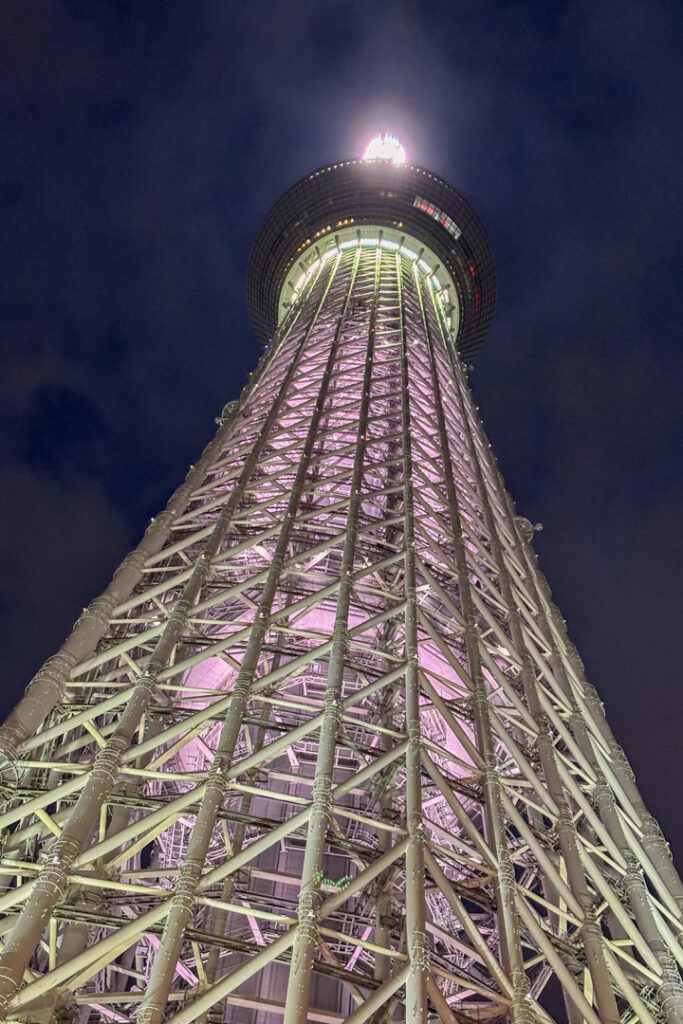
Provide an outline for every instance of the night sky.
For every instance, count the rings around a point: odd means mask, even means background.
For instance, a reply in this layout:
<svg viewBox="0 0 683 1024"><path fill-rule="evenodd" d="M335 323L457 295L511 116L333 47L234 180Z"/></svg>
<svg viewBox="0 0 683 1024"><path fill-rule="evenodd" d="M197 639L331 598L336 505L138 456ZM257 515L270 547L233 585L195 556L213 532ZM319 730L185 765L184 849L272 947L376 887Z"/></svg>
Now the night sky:
<svg viewBox="0 0 683 1024"><path fill-rule="evenodd" d="M465 195L485 225L497 265L499 296L494 324L470 381L519 513L545 525L534 546L651 809L682 856L683 832L677 812L683 741L679 682L683 660L680 411L683 379L680 215L683 7L658 0L554 2L302 2L5 0L0 11L1 329L0 415L2 702L9 709L36 668L55 648L211 438L222 404L236 396L260 354L246 316L245 279L249 249L270 206L287 187L321 165L356 156L379 129L398 133L412 160L442 176Z"/></svg>

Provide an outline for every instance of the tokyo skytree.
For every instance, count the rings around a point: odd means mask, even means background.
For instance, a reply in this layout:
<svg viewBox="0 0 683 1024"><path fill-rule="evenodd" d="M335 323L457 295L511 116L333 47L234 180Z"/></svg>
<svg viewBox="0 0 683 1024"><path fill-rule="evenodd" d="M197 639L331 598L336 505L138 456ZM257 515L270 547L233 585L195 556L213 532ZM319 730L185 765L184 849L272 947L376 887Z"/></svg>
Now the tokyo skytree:
<svg viewBox="0 0 683 1024"><path fill-rule="evenodd" d="M659 826L649 813L536 561L531 523L515 512L468 388L467 371L494 314L495 276L489 245L474 213L452 186L409 162L399 141L386 135L373 140L363 158L323 167L293 186L269 212L250 256L247 303L263 355L238 400L226 404L211 442L104 591L86 608L60 649L40 669L0 731L1 852L0 1020L30 1024L191 1024L360 1024L364 1022L510 1022L514 1024L683 1024L683 889Z"/></svg>

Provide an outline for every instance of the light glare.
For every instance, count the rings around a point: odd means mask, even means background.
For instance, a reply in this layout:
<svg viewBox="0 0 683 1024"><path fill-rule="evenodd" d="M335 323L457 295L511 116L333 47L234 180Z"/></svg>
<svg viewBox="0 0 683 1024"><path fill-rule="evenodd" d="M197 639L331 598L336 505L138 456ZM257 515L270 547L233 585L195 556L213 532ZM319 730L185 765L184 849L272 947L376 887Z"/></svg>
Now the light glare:
<svg viewBox="0 0 683 1024"><path fill-rule="evenodd" d="M366 148L362 158L365 161L385 161L397 165L406 163L407 158L406 153L404 148L396 137L388 133L383 133L373 138L369 143Z"/></svg>

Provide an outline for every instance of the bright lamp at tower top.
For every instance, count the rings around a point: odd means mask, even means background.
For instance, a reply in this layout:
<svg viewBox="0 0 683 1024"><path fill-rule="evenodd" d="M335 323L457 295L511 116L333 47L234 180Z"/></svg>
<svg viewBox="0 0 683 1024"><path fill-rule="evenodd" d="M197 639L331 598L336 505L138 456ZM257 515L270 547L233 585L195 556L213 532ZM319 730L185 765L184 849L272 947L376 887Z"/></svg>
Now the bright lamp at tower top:
<svg viewBox="0 0 683 1024"><path fill-rule="evenodd" d="M405 164L407 160L405 149L396 136L388 133L383 133L374 137L368 144L363 154L362 160L367 161L386 161L396 165Z"/></svg>

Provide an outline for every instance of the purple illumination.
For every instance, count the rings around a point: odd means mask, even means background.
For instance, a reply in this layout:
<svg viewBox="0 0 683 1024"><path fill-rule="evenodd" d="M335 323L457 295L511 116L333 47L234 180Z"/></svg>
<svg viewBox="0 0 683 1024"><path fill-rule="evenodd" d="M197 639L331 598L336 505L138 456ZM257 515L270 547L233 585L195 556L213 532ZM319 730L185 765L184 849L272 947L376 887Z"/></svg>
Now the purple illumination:
<svg viewBox="0 0 683 1024"><path fill-rule="evenodd" d="M371 224L303 253L281 323L239 401L226 408L214 440L101 597L85 610L59 654L44 667L0 733L1 824L6 828L0 907L7 917L0 963L0 1017L9 1021L147 1024L359 1024L363 1021L492 1020L529 1024L553 1022L539 1000L552 973L559 979L573 1021L649 1020L660 967L670 1007L679 993L664 969L675 943L677 881L665 845L648 816L528 545L534 529L514 513L476 413L450 327L477 315L488 282L481 244L444 286L416 240ZM462 232L446 213L418 196L405 215L446 237L450 251ZM475 311L450 307L476 278Z"/></svg>

